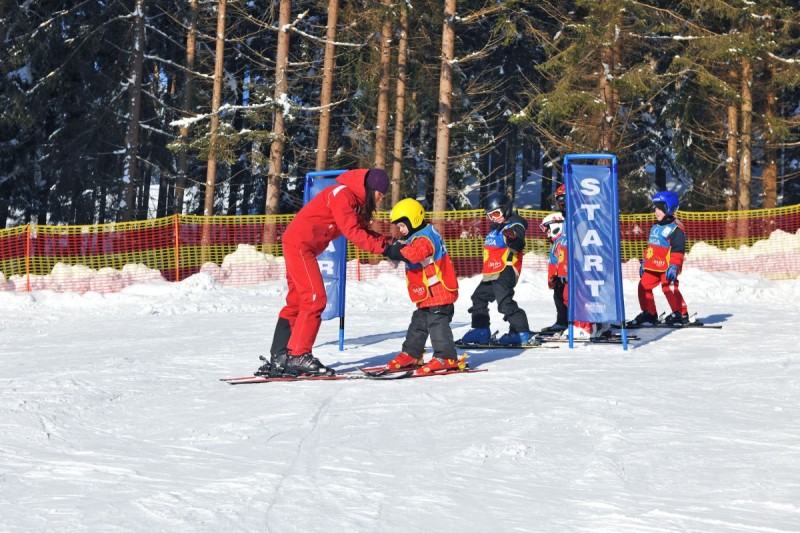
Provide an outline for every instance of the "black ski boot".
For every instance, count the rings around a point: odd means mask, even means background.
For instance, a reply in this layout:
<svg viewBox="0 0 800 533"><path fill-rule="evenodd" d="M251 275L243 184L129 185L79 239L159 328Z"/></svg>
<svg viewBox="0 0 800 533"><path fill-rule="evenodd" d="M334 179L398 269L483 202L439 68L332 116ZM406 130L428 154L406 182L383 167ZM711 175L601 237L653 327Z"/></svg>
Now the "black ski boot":
<svg viewBox="0 0 800 533"><path fill-rule="evenodd" d="M272 355L269 361L263 356L259 356L259 359L264 362L253 375L259 376L278 377L283 376L287 357L286 352Z"/></svg>
<svg viewBox="0 0 800 533"><path fill-rule="evenodd" d="M294 376L311 375L309 376L320 375L326 375L331 376L335 374L334 370L324 366L321 362L310 353L299 356L290 356L286 357L286 361L284 369L284 375Z"/></svg>
<svg viewBox="0 0 800 533"><path fill-rule="evenodd" d="M270 366L270 371L269 376L274 377L279 377L286 374L286 370L287 360L288 356L286 351L284 350L277 353L273 353L269 364Z"/></svg>
<svg viewBox="0 0 800 533"><path fill-rule="evenodd" d="M628 325L633 326L654 325L658 324L659 320L657 315L646 311L642 311L638 316L628 323Z"/></svg>
<svg viewBox="0 0 800 533"><path fill-rule="evenodd" d="M680 311L676 311L668 315L664 320L664 324L674 327L683 327L689 323L689 319L688 315L683 315Z"/></svg>
<svg viewBox="0 0 800 533"><path fill-rule="evenodd" d="M546 334L550 334L559 333L567 329L568 326L557 322L552 325L541 329L539 333Z"/></svg>

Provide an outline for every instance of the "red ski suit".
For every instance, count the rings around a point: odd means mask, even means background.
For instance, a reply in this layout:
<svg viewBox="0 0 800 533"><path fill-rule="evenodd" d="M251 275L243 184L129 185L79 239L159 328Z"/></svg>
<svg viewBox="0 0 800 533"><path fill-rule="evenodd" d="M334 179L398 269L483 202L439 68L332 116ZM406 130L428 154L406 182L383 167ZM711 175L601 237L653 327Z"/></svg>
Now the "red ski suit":
<svg viewBox="0 0 800 533"><path fill-rule="evenodd" d="M291 334L287 347L289 355L302 355L311 352L321 324L321 315L327 303L327 298L321 272L316 257L326 249L330 242L342 235L361 249L380 255L391 238L370 231L358 216L366 201L365 177L369 169L354 169L341 174L337 179L338 185L331 185L319 193L300 210L287 227L282 237L288 292L285 305L278 315L290 322Z"/></svg>

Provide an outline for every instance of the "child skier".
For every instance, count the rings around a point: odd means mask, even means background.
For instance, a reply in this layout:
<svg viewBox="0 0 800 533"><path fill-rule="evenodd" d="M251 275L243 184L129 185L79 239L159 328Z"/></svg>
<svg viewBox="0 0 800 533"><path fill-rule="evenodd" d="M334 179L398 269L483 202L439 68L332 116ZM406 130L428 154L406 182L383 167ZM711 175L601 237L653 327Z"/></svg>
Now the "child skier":
<svg viewBox="0 0 800 533"><path fill-rule="evenodd" d="M677 193L670 191L659 191L653 197L654 213L657 221L650 230L648 242L640 269L640 281L638 287L639 302L642 312L628 325L654 325L659 323L653 290L659 283L671 309L671 314L664 319L665 324L672 326L683 326L689 322L687 306L679 289L678 275L680 274L685 252L686 237L684 225L674 216L679 207L679 199Z"/></svg>
<svg viewBox="0 0 800 533"><path fill-rule="evenodd" d="M526 313L514 300L514 292L521 270L527 222L513 211L511 199L503 193L493 192L486 198L485 212L492 224L484 242L483 280L476 288L472 296L472 305L468 310L471 315L471 328L459 342L467 344L484 344L493 342L490 326L490 318L488 304L493 301L497 301L497 306L505 321L509 322L509 331L494 342L506 345L529 344L532 338Z"/></svg>
<svg viewBox="0 0 800 533"><path fill-rule="evenodd" d="M551 334L560 332L567 329L568 323L567 306L564 299L565 276L558 276L558 249L563 247L559 241L564 239L563 228L564 219L561 213L553 213L546 216L539 227L545 234L546 238L551 245L549 251L548 274L548 287L553 290L553 298L557 313L556 323L542 329L541 333Z"/></svg>
<svg viewBox="0 0 800 533"><path fill-rule="evenodd" d="M558 227L559 234L554 238L550 253L550 265L548 265L548 282L553 284L551 288L555 288L557 283L561 289L561 302L556 304L559 313L563 309L564 328L559 332L554 332L556 336L566 337L568 333L566 326L568 322L568 312L569 286L567 282L568 266L568 244L567 237L563 230L564 219L559 213L547 216L560 220ZM607 328L606 326L598 327L595 335L593 326L590 322L577 321L573 323L573 339L584 340L603 333ZM554 300L558 292L554 290Z"/></svg>
<svg viewBox="0 0 800 533"><path fill-rule="evenodd" d="M390 214L391 223L396 225L402 238L391 245L385 255L391 261L405 261L408 294L417 307L412 316L401 352L386 365L391 369L409 368L420 374L444 370L457 370L461 368L458 358L450 324L454 315L454 303L458 297L458 282L453 264L441 236L434 227L425 223L423 206L415 199L407 198L396 203ZM423 366L423 351L429 335L433 348L433 357Z"/></svg>
<svg viewBox="0 0 800 533"><path fill-rule="evenodd" d="M545 227L545 222L549 216L559 221L557 225L559 234L555 236L550 252L550 263L548 267L549 281L561 290L554 290L554 294L558 315L557 327L563 324L563 328L554 332L556 336L567 337L569 288L567 283L568 261L568 243L564 228L566 221L566 196L565 185L561 184L555 191L555 204L559 212L547 216L541 225ZM606 323L593 323L576 320L573 324L573 338L579 340L586 340L607 335L610 331L610 325ZM550 333L553 327L543 329L542 333ZM560 294L561 300L556 300Z"/></svg>

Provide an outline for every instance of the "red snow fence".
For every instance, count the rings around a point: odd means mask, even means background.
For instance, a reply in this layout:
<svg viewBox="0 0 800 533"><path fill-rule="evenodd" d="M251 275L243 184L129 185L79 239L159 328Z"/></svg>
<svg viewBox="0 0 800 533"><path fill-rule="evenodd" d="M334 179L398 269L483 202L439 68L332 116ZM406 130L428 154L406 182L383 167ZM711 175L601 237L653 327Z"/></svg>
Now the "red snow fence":
<svg viewBox="0 0 800 533"><path fill-rule="evenodd" d="M173 215L163 218L122 223L75 226L26 225L0 230L0 291L52 290L59 292L113 292L135 283L180 281L198 273L206 274L222 285L242 286L283 279L284 269L281 235L294 215L218 216ZM685 224L689 249L683 268L755 274L771 279L787 279L800 277L800 205L780 208L731 212L700 213L679 211L678 218ZM484 237L491 225L481 209L426 214L443 236L460 277L480 274ZM648 213L620 216L621 248L624 276L632 278L638 276L638 266L654 216ZM518 213L528 221L526 254L523 263L525 269L546 270L548 245L538 226L550 211L521 209ZM348 280L373 279L382 274L403 275L403 268L394 268L379 256L366 253L348 244ZM372 228L381 233L391 233L387 212L379 212Z"/></svg>

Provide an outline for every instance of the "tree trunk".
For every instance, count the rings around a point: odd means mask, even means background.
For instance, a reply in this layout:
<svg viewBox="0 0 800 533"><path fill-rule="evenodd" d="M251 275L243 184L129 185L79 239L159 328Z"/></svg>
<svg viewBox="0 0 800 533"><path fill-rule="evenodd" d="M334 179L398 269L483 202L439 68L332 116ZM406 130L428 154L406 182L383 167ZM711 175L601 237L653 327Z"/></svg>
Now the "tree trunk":
<svg viewBox="0 0 800 533"><path fill-rule="evenodd" d="M405 93L407 73L408 47L407 33L408 29L407 5L403 1L400 6L400 36L398 46L397 75L395 106L395 119L392 174L391 191L391 205L396 204L401 198L401 187L403 162L404 128Z"/></svg>
<svg viewBox="0 0 800 533"><path fill-rule="evenodd" d="M325 170L327 167L329 144L332 90L335 64L335 43L337 32L338 6L338 0L329 0L326 40L323 67L323 76L320 101L321 112L320 116L316 160L316 170Z"/></svg>
<svg viewBox="0 0 800 533"><path fill-rule="evenodd" d="M5 31L5 20L4 16L6 9L7 4L7 0L0 0L0 36L4 36L4 39L6 34ZM4 225L1 227L5 227L5 221L0 221Z"/></svg>
<svg viewBox="0 0 800 533"><path fill-rule="evenodd" d="M103 224L107 222L106 217L107 213L106 200L107 194L107 190L106 181L102 180L99 185L98 202L98 212L97 223Z"/></svg>
<svg viewBox="0 0 800 533"><path fill-rule="evenodd" d="M219 110L221 102L224 60L225 25L226 5L227 0L219 0L218 9L216 40L215 67L210 129L209 154L207 168L206 186L203 216L212 216L214 209L214 197L216 181L216 168L217 164L216 151L219 123Z"/></svg>
<svg viewBox="0 0 800 533"><path fill-rule="evenodd" d="M388 146L389 100L389 92L391 72L391 53L392 25L390 14L392 0L382 0L385 11L381 31L380 54L380 76L378 90L376 126L375 157L374 167L386 169Z"/></svg>
<svg viewBox="0 0 800 533"><path fill-rule="evenodd" d="M540 209L545 210L555 210L556 208L553 196L554 190L555 190L553 178L553 165L546 153L544 156L542 168L542 190L540 199L541 203Z"/></svg>
<svg viewBox="0 0 800 533"><path fill-rule="evenodd" d="M189 0L189 28L187 33L186 50L186 77L183 94L182 110L185 116L190 116L193 112L193 96L194 86L192 73L195 67L196 44L198 11L197 0ZM174 213L182 214L185 188L188 172L188 150L189 130L188 126L180 126L179 134L184 147L178 155L178 172L175 186Z"/></svg>
<svg viewBox="0 0 800 533"><path fill-rule="evenodd" d="M766 99L766 106L765 110L766 122L764 126L765 138L765 164L762 176L764 196L763 208L773 208L777 207L777 151L775 147L774 134L772 127L772 120L774 120L777 106L777 96L773 88L767 92ZM771 70L774 68L771 64L768 68Z"/></svg>
<svg viewBox="0 0 800 533"><path fill-rule="evenodd" d="M765 160L762 174L763 196L763 207L769 209L777 207L777 183L778 169L777 160L778 156L775 144L775 134L773 125L776 114L778 100L774 83L776 75L776 64L769 55L763 57L766 79L760 79L766 87L766 98L762 131L764 138L764 156ZM764 234L769 235L775 227L775 223L773 219L764 220ZM765 21L765 28L768 33L774 32L774 20L770 18Z"/></svg>
<svg viewBox="0 0 800 533"><path fill-rule="evenodd" d="M252 214L250 210L260 210L263 204L255 202L255 186L256 182L261 183L260 178L263 172L261 163L259 163L260 157L252 157L249 171L250 173L249 180L246 181L244 186L242 206L242 213L246 215ZM254 139L252 150L253 154L260 154L261 150L261 141Z"/></svg>
<svg viewBox="0 0 800 533"><path fill-rule="evenodd" d="M600 96L604 104L604 114L602 122L599 126L600 135L599 144L599 150L604 153L610 153L614 144L614 130L619 98L617 91L613 87L612 82L616 68L616 44L604 47L601 52L602 70L599 86Z"/></svg>
<svg viewBox="0 0 800 533"><path fill-rule="evenodd" d="M150 184L153 170L152 165L145 165L142 174L140 182L138 186L139 191L136 212L136 220L143 220L147 219L149 210L150 190Z"/></svg>
<svg viewBox="0 0 800 533"><path fill-rule="evenodd" d="M158 196L156 210L156 218L162 218L167 215L167 207L169 204L169 179L164 170L161 170L159 174L159 179Z"/></svg>
<svg viewBox="0 0 800 533"><path fill-rule="evenodd" d="M728 184L728 188L725 193L725 204L726 210L731 211L736 210L736 191L738 187L738 176L737 172L738 166L738 143L739 139L738 128L738 108L734 105L729 105L727 109L727 120L728 124L727 129L727 157L725 166Z"/></svg>
<svg viewBox="0 0 800 533"><path fill-rule="evenodd" d="M454 53L454 41L455 35L454 28L456 4L456 0L445 0L442 40L441 69L440 75L436 153L434 165L434 178L433 211L442 212L446 210L446 204L450 134L451 108L451 100L453 87L452 72L452 64Z"/></svg>
<svg viewBox="0 0 800 533"><path fill-rule="evenodd" d="M752 134L752 85L753 77L752 66L749 58L745 57L741 59L741 127L739 173L738 206L739 211L750 209L751 160ZM737 235L740 240L746 239L749 235L747 218L741 217L739 221Z"/></svg>
<svg viewBox="0 0 800 533"><path fill-rule="evenodd" d="M725 239L734 239L736 230L736 220L733 215L736 210L736 192L738 188L738 143L739 139L738 128L738 110L737 106L732 104L727 107L727 156L725 165L727 178L727 186L724 191L725 210L728 213L725 228ZM738 74L732 73L737 78Z"/></svg>
<svg viewBox="0 0 800 533"><path fill-rule="evenodd" d="M231 175L228 181L229 185L228 194L227 207L225 213L229 216L237 215L237 208L239 204L239 201L243 178L244 173L247 172L246 165L242 159L240 159L231 167Z"/></svg>
<svg viewBox="0 0 800 533"><path fill-rule="evenodd" d="M131 66L129 82L128 121L124 150L123 175L124 198L122 208L122 221L130 221L134 215L135 191L138 180L138 156L140 125L142 74L145 39L145 23L144 18L145 0L137 0L134 15L133 37L131 57Z"/></svg>
<svg viewBox="0 0 800 533"><path fill-rule="evenodd" d="M655 158L655 185L658 190L666 190L666 171L663 164L664 156L659 154Z"/></svg>
<svg viewBox="0 0 800 533"><path fill-rule="evenodd" d="M0 208L0 229L5 229L7 226L7 219L10 212L8 203L6 197L5 191L0 190Z"/></svg>
<svg viewBox="0 0 800 533"><path fill-rule="evenodd" d="M277 107L273 114L273 140L271 144L265 210L268 215L280 213L280 200L285 128L284 118L281 106ZM278 103L288 97L287 93L288 89L287 71L290 37L286 28L290 22L291 10L291 0L280 0L279 23L278 43L277 47L274 100ZM277 241L276 228L271 222L266 224L264 238L268 253L274 253L273 246Z"/></svg>

